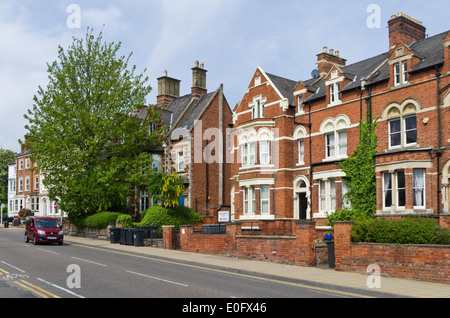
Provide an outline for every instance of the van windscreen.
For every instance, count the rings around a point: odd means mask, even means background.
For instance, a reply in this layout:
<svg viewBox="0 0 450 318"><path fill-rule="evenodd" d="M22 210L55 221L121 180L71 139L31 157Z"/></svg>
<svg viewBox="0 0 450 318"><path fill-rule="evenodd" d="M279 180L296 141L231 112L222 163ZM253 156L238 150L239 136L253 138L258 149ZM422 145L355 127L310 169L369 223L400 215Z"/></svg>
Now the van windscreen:
<svg viewBox="0 0 450 318"><path fill-rule="evenodd" d="M36 227L39 228L59 228L59 225L57 220L40 219L36 219Z"/></svg>

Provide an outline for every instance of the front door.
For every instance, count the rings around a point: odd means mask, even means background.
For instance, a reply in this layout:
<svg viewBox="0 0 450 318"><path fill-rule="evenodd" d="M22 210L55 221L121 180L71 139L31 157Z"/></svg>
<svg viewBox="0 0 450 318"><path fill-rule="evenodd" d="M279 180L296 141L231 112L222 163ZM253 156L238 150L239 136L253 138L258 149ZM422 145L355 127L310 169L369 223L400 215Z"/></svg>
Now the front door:
<svg viewBox="0 0 450 318"><path fill-rule="evenodd" d="M308 203L306 195L306 193L298 193L298 203L299 219L302 220L306 220L307 218L307 207Z"/></svg>

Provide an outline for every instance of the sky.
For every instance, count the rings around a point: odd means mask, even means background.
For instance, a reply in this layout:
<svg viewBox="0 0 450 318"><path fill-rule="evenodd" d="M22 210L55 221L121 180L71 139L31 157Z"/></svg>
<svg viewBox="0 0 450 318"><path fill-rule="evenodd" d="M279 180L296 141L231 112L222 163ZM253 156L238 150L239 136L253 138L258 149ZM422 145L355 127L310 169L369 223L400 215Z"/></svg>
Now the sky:
<svg viewBox="0 0 450 318"><path fill-rule="evenodd" d="M153 89L147 100L147 104L156 104L157 80L167 70L169 76L181 80L180 95L189 94L192 82L192 68L196 60L204 63L207 70L207 91L214 91L223 83L225 96L231 108L241 100L257 67L261 67L266 72L296 81L310 79L312 69L317 68L317 53L321 52L323 47L340 51L340 56L346 59L348 65L388 51L388 37L387 22L392 15L402 12L422 22L429 36L450 30L450 0L419 1L415 0L403 1L350 0L344 1L260 0L0 0L0 148L20 152L19 140L26 134L24 114L33 107L33 98L37 93L39 86L46 87L48 83L47 64L57 60L58 46L69 47L74 38L84 37L88 28L93 28L95 34L103 31L103 39L108 42L122 43L120 55L133 53L129 64L136 65L138 73L145 72Z"/></svg>

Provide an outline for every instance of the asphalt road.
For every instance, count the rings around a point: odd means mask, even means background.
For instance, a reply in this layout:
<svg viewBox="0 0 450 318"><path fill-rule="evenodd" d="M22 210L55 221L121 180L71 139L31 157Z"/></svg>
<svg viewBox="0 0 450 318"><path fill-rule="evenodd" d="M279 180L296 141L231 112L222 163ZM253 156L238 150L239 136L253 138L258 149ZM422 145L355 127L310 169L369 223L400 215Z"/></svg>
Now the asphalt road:
<svg viewBox="0 0 450 318"><path fill-rule="evenodd" d="M64 245L35 245L23 242L23 231L0 230L0 298L30 298L34 297L43 298L167 298L193 299L197 298L250 299L285 298L349 298L349 294L314 289L287 282L265 279L223 270L212 269L200 264L190 264L154 257L150 257L131 250L125 253L113 249L101 248L70 242L70 237L66 237ZM188 302L186 310L198 310L203 308L197 308Z"/></svg>

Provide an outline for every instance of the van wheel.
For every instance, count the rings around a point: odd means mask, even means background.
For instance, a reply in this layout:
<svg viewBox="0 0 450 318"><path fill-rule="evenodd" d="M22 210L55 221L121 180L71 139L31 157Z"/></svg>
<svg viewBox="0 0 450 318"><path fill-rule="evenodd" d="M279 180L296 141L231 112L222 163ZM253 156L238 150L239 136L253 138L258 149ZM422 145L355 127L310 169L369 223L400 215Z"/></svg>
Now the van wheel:
<svg viewBox="0 0 450 318"><path fill-rule="evenodd" d="M28 243L29 241L27 234L25 232L24 239L25 243Z"/></svg>

